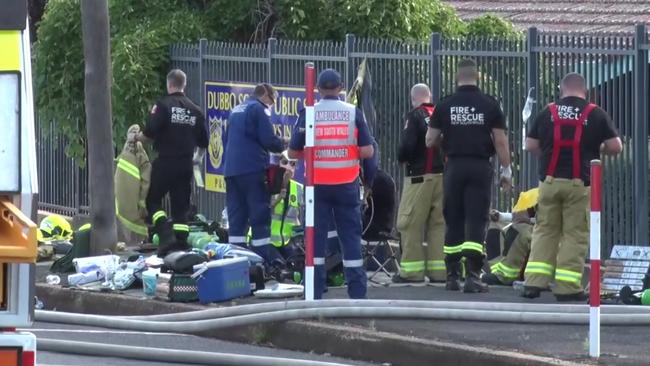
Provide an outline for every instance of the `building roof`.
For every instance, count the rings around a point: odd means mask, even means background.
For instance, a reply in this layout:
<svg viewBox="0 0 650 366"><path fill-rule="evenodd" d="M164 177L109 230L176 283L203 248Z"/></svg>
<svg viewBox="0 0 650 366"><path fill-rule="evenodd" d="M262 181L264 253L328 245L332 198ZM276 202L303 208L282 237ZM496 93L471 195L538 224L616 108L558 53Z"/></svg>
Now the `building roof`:
<svg viewBox="0 0 650 366"><path fill-rule="evenodd" d="M490 12L509 20L519 29L526 29L533 26L544 32L570 32L612 34L633 34L635 24L643 23L650 24L650 0L540 0L536 1L516 0L445 0L444 2L454 7L462 19L469 20Z"/></svg>

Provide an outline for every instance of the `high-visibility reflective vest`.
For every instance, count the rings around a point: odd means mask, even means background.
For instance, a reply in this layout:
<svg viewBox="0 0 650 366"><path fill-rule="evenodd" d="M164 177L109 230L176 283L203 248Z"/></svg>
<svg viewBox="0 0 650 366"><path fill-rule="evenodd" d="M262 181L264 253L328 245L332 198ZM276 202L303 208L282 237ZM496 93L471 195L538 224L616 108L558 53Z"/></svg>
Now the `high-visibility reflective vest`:
<svg viewBox="0 0 650 366"><path fill-rule="evenodd" d="M585 107L577 120L569 119L563 119L559 117L558 109L556 103L550 103L548 107L552 117L554 127L552 155L547 170L547 175L554 177L559 159L560 148L570 148L572 151L573 162L572 163L572 179L581 179L581 170L582 164L580 146L584 124L588 116L597 105L590 103ZM574 137L570 140L562 140L562 126L569 126L574 128Z"/></svg>
<svg viewBox="0 0 650 366"><path fill-rule="evenodd" d="M294 227L300 224L300 211L304 201L303 185L291 179L289 185L289 191L287 196L276 205L272 214L271 229L271 242L276 247L281 247L289 243Z"/></svg>
<svg viewBox="0 0 650 366"><path fill-rule="evenodd" d="M314 184L331 185L350 183L356 180L359 175L359 161L358 132L355 122L356 109L354 105L337 100L323 99L314 106L315 124L314 157Z"/></svg>

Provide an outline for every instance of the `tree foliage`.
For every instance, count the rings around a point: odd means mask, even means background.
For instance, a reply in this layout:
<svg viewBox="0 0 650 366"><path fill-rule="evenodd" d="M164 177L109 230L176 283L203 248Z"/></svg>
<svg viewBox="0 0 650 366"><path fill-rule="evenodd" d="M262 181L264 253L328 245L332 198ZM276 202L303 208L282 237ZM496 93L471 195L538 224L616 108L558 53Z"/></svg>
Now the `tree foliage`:
<svg viewBox="0 0 650 366"><path fill-rule="evenodd" d="M471 36L498 37L510 39L522 37L524 33L517 31L513 24L504 19L493 14L488 13L472 20L471 22L467 23L466 34Z"/></svg>
<svg viewBox="0 0 650 366"><path fill-rule="evenodd" d="M169 63L169 45L178 42L194 42L200 38L246 42L263 42L269 37L309 40L321 39L342 40L348 32L361 37L382 38L404 40L426 40L433 31L447 36L480 35L517 35L511 24L493 15L487 15L467 23L462 21L451 7L438 0L161 0L109 0L111 23L111 44L113 75L112 95L114 135L119 144L123 141L126 129L131 123L144 123L149 107L164 89L164 79ZM38 39L35 45L35 59L38 112L42 121L56 120L57 133L63 134L69 143L66 151L70 156L83 157L85 150L85 132L83 96L84 81L83 58L81 41L80 0L49 0L38 28Z"/></svg>
<svg viewBox="0 0 650 366"><path fill-rule="evenodd" d="M157 0L149 1L127 0L110 0L111 26L111 46L113 70L113 87L112 96L114 136L122 142L127 128L131 123L143 123L152 102L160 93L168 63L168 48L171 43L193 41L201 37L213 37L206 17L185 0ZM85 132L83 95L84 85L84 68L81 35L80 6L79 0L50 0L38 29L38 40L35 46L35 60L38 114L41 120L55 120L57 131L68 139L66 154L82 159L85 155Z"/></svg>
<svg viewBox="0 0 650 366"><path fill-rule="evenodd" d="M463 30L464 24L456 14L454 9L438 0L412 0L408 1L390 0L280 0L277 10L281 21L278 28L278 33L294 38L303 39L332 39L339 40L344 38L346 33L352 33L361 37L384 38L405 40L412 39L425 39L433 32L440 32L444 34L460 34Z"/></svg>

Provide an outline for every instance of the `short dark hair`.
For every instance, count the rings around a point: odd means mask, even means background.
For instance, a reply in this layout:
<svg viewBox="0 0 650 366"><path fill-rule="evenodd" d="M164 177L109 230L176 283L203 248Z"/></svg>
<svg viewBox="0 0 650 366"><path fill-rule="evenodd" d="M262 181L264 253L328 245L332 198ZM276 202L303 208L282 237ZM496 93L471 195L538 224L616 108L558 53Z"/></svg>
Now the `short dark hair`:
<svg viewBox="0 0 650 366"><path fill-rule="evenodd" d="M274 88L271 84L265 83L261 83L256 86L253 92L253 96L257 98L263 97L265 95L270 95L274 100L276 92Z"/></svg>
<svg viewBox="0 0 650 366"><path fill-rule="evenodd" d="M177 89L184 89L186 85L186 79L187 81L186 75L182 70L178 69L173 69L168 73L166 78L169 85Z"/></svg>
<svg viewBox="0 0 650 366"><path fill-rule="evenodd" d="M586 82L584 77L580 74L575 72L567 73L563 78L561 82L561 89L578 90L582 91L586 89Z"/></svg>
<svg viewBox="0 0 650 366"><path fill-rule="evenodd" d="M475 61L470 59L462 59L458 64L458 78L464 80L470 79L474 80L478 79L477 65Z"/></svg>

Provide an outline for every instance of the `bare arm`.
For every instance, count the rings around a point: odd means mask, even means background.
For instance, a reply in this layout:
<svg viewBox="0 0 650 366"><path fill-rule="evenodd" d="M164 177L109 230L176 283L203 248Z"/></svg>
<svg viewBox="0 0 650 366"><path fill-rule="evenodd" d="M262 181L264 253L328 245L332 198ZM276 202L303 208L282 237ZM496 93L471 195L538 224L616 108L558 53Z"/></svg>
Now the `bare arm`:
<svg viewBox="0 0 650 366"><path fill-rule="evenodd" d="M539 140L537 139L532 138L528 137L525 142L526 150L531 152L532 153L537 156L541 154L541 150L539 142Z"/></svg>
<svg viewBox="0 0 650 366"><path fill-rule="evenodd" d="M494 141L495 148L501 167L509 167L511 163L509 148L508 139L503 129L492 129L492 133Z"/></svg>
<svg viewBox="0 0 650 366"><path fill-rule="evenodd" d="M429 147L433 147L437 143L441 142L440 141L441 130L430 127L428 127L425 139L426 146Z"/></svg>
<svg viewBox="0 0 650 366"><path fill-rule="evenodd" d="M622 142L620 138L618 137L614 137L616 138L611 138L607 140L605 140L600 149L602 153L612 156L619 154L622 150Z"/></svg>

